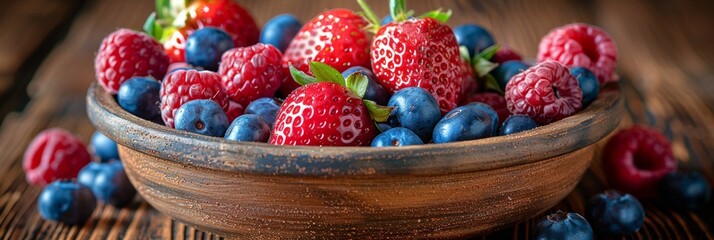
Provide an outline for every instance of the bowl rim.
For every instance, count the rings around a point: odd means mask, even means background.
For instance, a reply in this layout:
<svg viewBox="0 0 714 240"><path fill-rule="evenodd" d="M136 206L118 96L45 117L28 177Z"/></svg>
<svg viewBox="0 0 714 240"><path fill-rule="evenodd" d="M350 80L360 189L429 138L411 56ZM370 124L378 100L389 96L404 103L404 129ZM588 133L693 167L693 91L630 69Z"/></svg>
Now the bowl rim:
<svg viewBox="0 0 714 240"><path fill-rule="evenodd" d="M590 145L602 139L616 129L621 119L623 108L619 83L609 84L602 89L597 99L586 108L574 115L550 124L516 134L453 143L381 148L367 147L331 147L274 145L266 143L238 142L177 130L142 119L127 112L118 105L114 97L93 81L87 92L87 113L94 126L108 137L123 146L157 158L169 160L184 165L238 173L296 176L331 177L347 176L352 177L363 176L418 175L438 175L481 171L531 163L565 154Z"/></svg>

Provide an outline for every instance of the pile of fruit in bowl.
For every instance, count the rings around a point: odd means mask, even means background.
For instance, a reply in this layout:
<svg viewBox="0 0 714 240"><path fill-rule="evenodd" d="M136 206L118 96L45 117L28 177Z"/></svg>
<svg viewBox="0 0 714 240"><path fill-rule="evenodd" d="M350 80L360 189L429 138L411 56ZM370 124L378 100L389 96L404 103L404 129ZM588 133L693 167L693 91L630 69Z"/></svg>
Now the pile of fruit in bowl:
<svg viewBox="0 0 714 240"><path fill-rule="evenodd" d="M416 235L438 238L468 237L537 215L553 206L572 190L593 159L594 145L617 127L622 109L615 71L618 57L614 40L602 28L577 22L556 28L542 38L535 63L527 62L514 50L496 42L486 28L470 23L453 28L447 24L451 11L434 11L418 15L407 9L403 0L390 0L389 16L379 19L363 0L357 0L363 10L333 9L324 12L303 24L291 14L278 15L259 29L248 10L231 0L195 1L157 1L157 10L149 16L142 32L122 28L107 35L100 45L94 64L97 81L87 92L88 115L99 130L115 141L122 162L111 169L122 169L141 196L164 214L200 228L235 237L412 237ZM587 219L603 234L627 234L637 230L645 215L640 205L631 195L612 191L596 198ZM536 227L535 235L594 236L589 223L576 213L555 213ZM665 169L644 183L649 187L676 168L671 159L659 157L667 152L654 155L640 154L635 158L664 159L670 164L649 164L654 169ZM638 216L631 222L619 222L621 216L606 211L626 203ZM86 186L80 173L78 184L63 179L77 177L76 172L50 177L61 185ZM641 187L622 178L612 181L636 195ZM102 198L123 204L132 197ZM93 195L75 186L75 196ZM89 159L66 167L79 170ZM626 155L640 148L612 150ZM87 214L64 222L79 223ZM51 151L41 146L27 152ZM611 168L623 168L618 161L612 161ZM643 143L642 149L654 148L652 143ZM631 153L623 162L633 162Z"/></svg>

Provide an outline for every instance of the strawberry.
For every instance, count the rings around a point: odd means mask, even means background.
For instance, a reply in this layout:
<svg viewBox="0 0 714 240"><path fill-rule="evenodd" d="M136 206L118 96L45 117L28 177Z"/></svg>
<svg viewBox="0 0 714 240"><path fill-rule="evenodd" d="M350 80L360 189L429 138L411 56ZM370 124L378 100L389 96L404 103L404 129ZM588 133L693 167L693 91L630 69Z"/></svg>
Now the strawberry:
<svg viewBox="0 0 714 240"><path fill-rule="evenodd" d="M372 42L371 49L372 68L379 82L392 93L407 87L421 87L430 92L438 101L441 111L445 113L456 107L460 100L464 81L462 77L462 62L458 45L453 32L444 22L449 18L451 12L445 13L435 11L428 13L422 18L412 18L405 8L404 0L391 0L390 5L390 11L394 22L379 28ZM379 21L363 0L358 0L373 26L373 31L379 25Z"/></svg>
<svg viewBox="0 0 714 240"><path fill-rule="evenodd" d="M298 88L289 94L279 109L275 124L269 141L271 144L284 145L342 146L368 146L378 132L373 120L382 122L387 120L391 108L380 106L369 100L363 100L369 80L360 72L353 73L345 79L340 72L326 64L318 62L310 62L310 68L315 77L309 76L290 65L290 71L293 78L304 86Z"/></svg>
<svg viewBox="0 0 714 240"><path fill-rule="evenodd" d="M332 9L324 12L305 24L290 43L283 55L283 64L285 69L291 64L301 71L310 74L309 62L314 61L325 63L341 72L353 66L370 67L369 50L370 38L364 29L367 23L362 17L347 9ZM279 91L284 95L288 95L293 90L299 86L296 82L288 78L282 85Z"/></svg>
<svg viewBox="0 0 714 240"><path fill-rule="evenodd" d="M247 10L237 3L230 0L207 0L185 1L175 1L157 0L157 11L150 16L144 26L145 31L163 43L164 47L172 62L185 62L185 45L187 37L198 29L205 27L215 27L225 31L231 36L234 42L234 47L241 47L250 46L258 42L260 32L253 18Z"/></svg>

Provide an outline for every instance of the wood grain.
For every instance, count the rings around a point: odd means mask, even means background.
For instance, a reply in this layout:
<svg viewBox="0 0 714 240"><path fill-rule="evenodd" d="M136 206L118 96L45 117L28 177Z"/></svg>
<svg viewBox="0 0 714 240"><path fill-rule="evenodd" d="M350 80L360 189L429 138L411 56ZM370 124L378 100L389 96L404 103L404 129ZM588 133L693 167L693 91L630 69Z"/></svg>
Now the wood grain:
<svg viewBox="0 0 714 240"><path fill-rule="evenodd" d="M712 1L644 0L618 1L574 1L560 0L538 1L513 0L497 1L448 0L444 1L410 1L410 5L420 11L440 6L454 10L452 25L468 22L479 23L491 29L498 42L506 43L529 58L534 58L540 37L553 27L577 21L600 25L611 34L618 44L620 55L619 71L625 80L622 84L626 99L626 114L621 125L641 124L653 126L663 131L673 142L676 156L680 159L680 169L701 171L710 182L714 183L714 45L714 32L709 30L714 23ZM28 91L32 98L23 112L7 114L0 129L0 239L82 239L114 237L128 239L215 239L219 236L202 232L170 219L159 213L140 198L125 209L99 208L92 221L83 226L72 227L40 220L34 206L39 189L26 185L19 161L24 149L35 134L48 127L65 127L87 140L93 131L84 111L84 94L89 82L93 80L91 61L102 37L121 26L139 29L151 6L151 1L139 0L115 1L88 1L71 23L60 23L69 30L62 42L49 47L48 57L41 56L33 62L41 67L27 75L34 80ZM655 203L646 203L647 218L642 230L626 239L713 239L714 208L711 204L696 212L675 212ZM304 21L324 9L339 6L357 9L352 1L290 1L281 2L252 0L240 2L251 9L261 26L274 14L292 12ZM606 173L599 166L597 147L592 166L572 193L546 214L557 209L584 212L584 202L591 196L609 187L605 181ZM527 239L530 228L536 220L530 219L489 235L478 237L484 239ZM370 1L380 16L386 13L385 2ZM2 26L21 23L19 20L0 18ZM5 5L0 11L4 16L14 11ZM33 31L47 24L39 20L32 26ZM15 105L2 100L3 108L16 109ZM22 62L17 55L8 54L13 61ZM21 98L13 97L18 103L25 103ZM53 3L71 4L68 0ZM11 88L22 93L23 88Z"/></svg>

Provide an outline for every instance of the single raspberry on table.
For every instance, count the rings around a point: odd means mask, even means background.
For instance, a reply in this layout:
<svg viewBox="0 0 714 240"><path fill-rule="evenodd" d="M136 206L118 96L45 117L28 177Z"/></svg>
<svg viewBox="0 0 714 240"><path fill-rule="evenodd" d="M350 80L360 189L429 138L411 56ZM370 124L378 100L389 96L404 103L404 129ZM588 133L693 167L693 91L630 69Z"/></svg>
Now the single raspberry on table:
<svg viewBox="0 0 714 240"><path fill-rule="evenodd" d="M249 47L231 49L224 53L222 57L218 73L222 75L221 83L232 100L244 106L257 99L264 97L270 97L274 96L283 81L289 76L282 65L282 55L278 49L271 45L266 45L259 43Z"/></svg>
<svg viewBox="0 0 714 240"><path fill-rule="evenodd" d="M480 102L486 104L490 106L494 109L498 116L499 120L499 126L507 119L510 113L507 107L507 103L504 97L496 93L480 93L472 96L465 102L467 104L475 102Z"/></svg>
<svg viewBox="0 0 714 240"><path fill-rule="evenodd" d="M660 180L667 174L675 171L677 166L677 161L674 156L668 139L656 130L640 126L634 126L634 127L620 131L610 139L603 150L602 164L608 180L608 183L621 190L632 194L640 198L651 198L657 196L657 192Z"/></svg>
<svg viewBox="0 0 714 240"><path fill-rule="evenodd" d="M510 82L506 86L505 97L509 111L513 114L522 114L530 117L540 124L544 125L564 118L574 114L582 108L582 92L575 77L571 75L568 69L559 63L554 61L546 61L528 69L512 77Z"/></svg>
<svg viewBox="0 0 714 240"><path fill-rule="evenodd" d="M220 105L227 113L230 109L229 102L229 98L220 84L220 75L216 73L208 71L186 70L180 69L168 74L163 81L160 93L161 101L160 105L162 117L167 126L174 128L174 114L182 104L192 100L201 99L209 99L214 101Z"/></svg>
<svg viewBox="0 0 714 240"><path fill-rule="evenodd" d="M580 23L574 23L557 28L553 30L544 37L539 44L538 61L541 62L551 60L557 61L569 68L577 66L584 67L596 74L601 85L602 84L619 80L615 72L618 55L616 45L613 39L604 31L596 26Z"/></svg>
<svg viewBox="0 0 714 240"><path fill-rule="evenodd" d="M137 32L127 29L119 29L103 39L95 59L95 69L96 77L101 86L109 93L116 94L121 84L132 77L140 77L151 76L157 79L162 79L167 70L169 63L169 59L163 49L162 45L151 37L143 33Z"/></svg>
<svg viewBox="0 0 714 240"><path fill-rule="evenodd" d="M70 179L75 178L81 169L91 161L91 156L83 142L72 134L62 129L57 128L53 128L44 131L36 136L25 151L23 159L23 168L25 172L27 181L34 185L43 186L59 179Z"/></svg>

